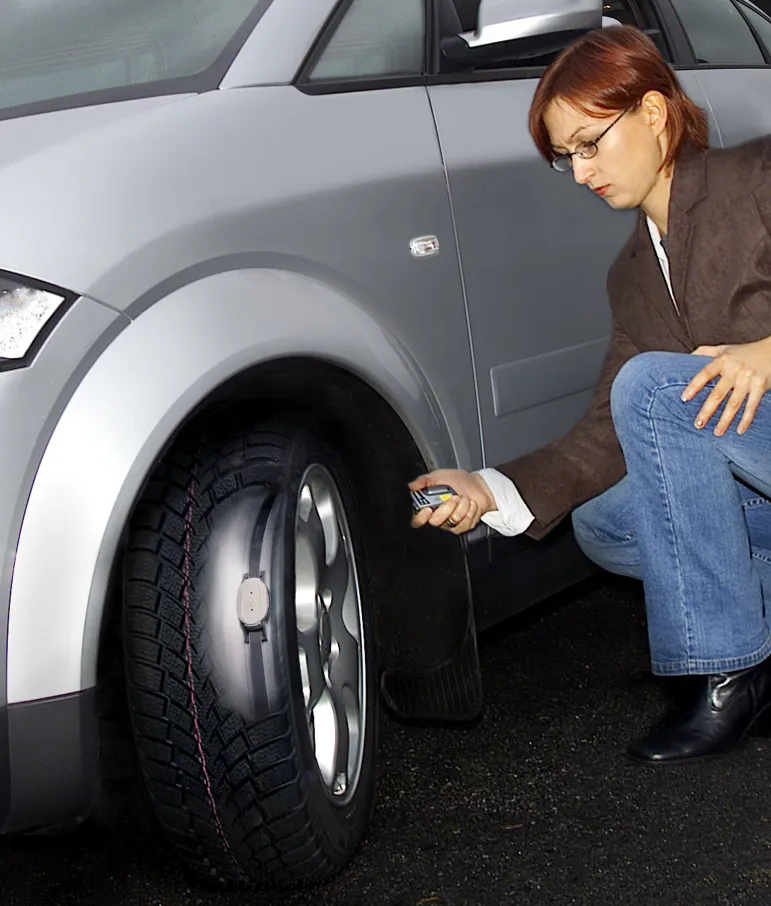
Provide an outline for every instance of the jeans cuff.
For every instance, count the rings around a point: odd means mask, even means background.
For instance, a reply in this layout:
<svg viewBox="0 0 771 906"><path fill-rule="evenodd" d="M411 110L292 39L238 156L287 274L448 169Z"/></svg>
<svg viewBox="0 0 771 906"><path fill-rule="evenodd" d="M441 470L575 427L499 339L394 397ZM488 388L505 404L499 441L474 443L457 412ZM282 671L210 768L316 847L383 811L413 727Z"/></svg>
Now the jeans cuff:
<svg viewBox="0 0 771 906"><path fill-rule="evenodd" d="M690 658L678 661L651 661L652 673L662 676L683 675L701 675L737 671L757 665L771 655L771 633L767 633L766 638L762 646L752 653L736 657L727 658L705 659Z"/></svg>

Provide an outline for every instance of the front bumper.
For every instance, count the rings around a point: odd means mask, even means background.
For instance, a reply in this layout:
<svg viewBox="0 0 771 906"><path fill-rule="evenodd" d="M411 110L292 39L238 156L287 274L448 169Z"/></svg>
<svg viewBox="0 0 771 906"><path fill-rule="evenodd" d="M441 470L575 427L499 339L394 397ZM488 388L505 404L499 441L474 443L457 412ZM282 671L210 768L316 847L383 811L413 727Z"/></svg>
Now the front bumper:
<svg viewBox="0 0 771 906"><path fill-rule="evenodd" d="M68 696L0 707L0 835L79 825L93 811L98 787L98 739L95 694L94 690L86 690Z"/></svg>

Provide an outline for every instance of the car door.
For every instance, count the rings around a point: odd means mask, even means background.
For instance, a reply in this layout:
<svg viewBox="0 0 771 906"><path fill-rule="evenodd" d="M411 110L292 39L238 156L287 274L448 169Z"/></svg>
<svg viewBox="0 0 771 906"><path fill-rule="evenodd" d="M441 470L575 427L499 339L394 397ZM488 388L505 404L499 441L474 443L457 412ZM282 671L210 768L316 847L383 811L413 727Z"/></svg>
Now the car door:
<svg viewBox="0 0 771 906"><path fill-rule="evenodd" d="M673 8L684 30L696 62L695 68L719 127L721 143L728 146L771 132L771 18L751 3L738 0L666 0Z"/></svg>
<svg viewBox="0 0 771 906"><path fill-rule="evenodd" d="M635 212L616 212L567 175L554 172L538 155L527 130L528 109L542 68L511 67L485 72L439 74L430 78L429 91L447 171L461 258L481 415L484 462L491 466L533 450L565 433L585 412L606 351L610 322L605 280L609 266L631 232L636 216ZM604 12L620 21L651 29L664 54L672 53L661 23L648 3L606 2ZM465 29L473 29L478 3L461 0L458 6ZM703 92L692 73L682 72L681 81L697 103L703 104Z"/></svg>
<svg viewBox="0 0 771 906"><path fill-rule="evenodd" d="M444 169L425 85L426 0L346 0L339 2L295 82L299 91L286 97L281 114L283 140L304 162L297 186L312 172L315 184L331 189L302 199L301 216L286 217L284 247L296 254L320 263L327 278L346 289L403 347L405 353L431 386L438 416L448 421L460 466L474 468L480 463L480 433L463 294Z"/></svg>

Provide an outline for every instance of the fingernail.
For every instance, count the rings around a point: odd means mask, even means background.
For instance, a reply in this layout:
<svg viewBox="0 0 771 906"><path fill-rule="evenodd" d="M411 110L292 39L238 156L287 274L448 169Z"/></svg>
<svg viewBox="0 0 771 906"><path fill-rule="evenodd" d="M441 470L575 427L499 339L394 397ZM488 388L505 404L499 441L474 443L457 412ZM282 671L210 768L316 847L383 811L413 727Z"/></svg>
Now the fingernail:
<svg viewBox="0 0 771 906"><path fill-rule="evenodd" d="M688 401L688 397L687 393L683 392L683 394L681 394L681 400L685 402L686 401Z"/></svg>
<svg viewBox="0 0 771 906"><path fill-rule="evenodd" d="M695 421L695 425L698 429L699 428L703 427L703 421L702 419L698 419Z"/></svg>

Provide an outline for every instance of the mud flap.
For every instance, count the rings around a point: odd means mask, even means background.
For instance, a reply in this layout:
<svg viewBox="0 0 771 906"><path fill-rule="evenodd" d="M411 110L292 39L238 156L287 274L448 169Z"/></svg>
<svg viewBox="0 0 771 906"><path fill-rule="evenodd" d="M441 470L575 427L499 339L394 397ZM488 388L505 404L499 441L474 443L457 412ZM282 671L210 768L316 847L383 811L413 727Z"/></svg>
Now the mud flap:
<svg viewBox="0 0 771 906"><path fill-rule="evenodd" d="M466 627L455 650L447 661L435 669L425 672L407 672L394 669L383 671L380 686L384 702L397 718L406 720L462 722L474 720L480 715L483 707L483 690L473 609L468 606Z"/></svg>

